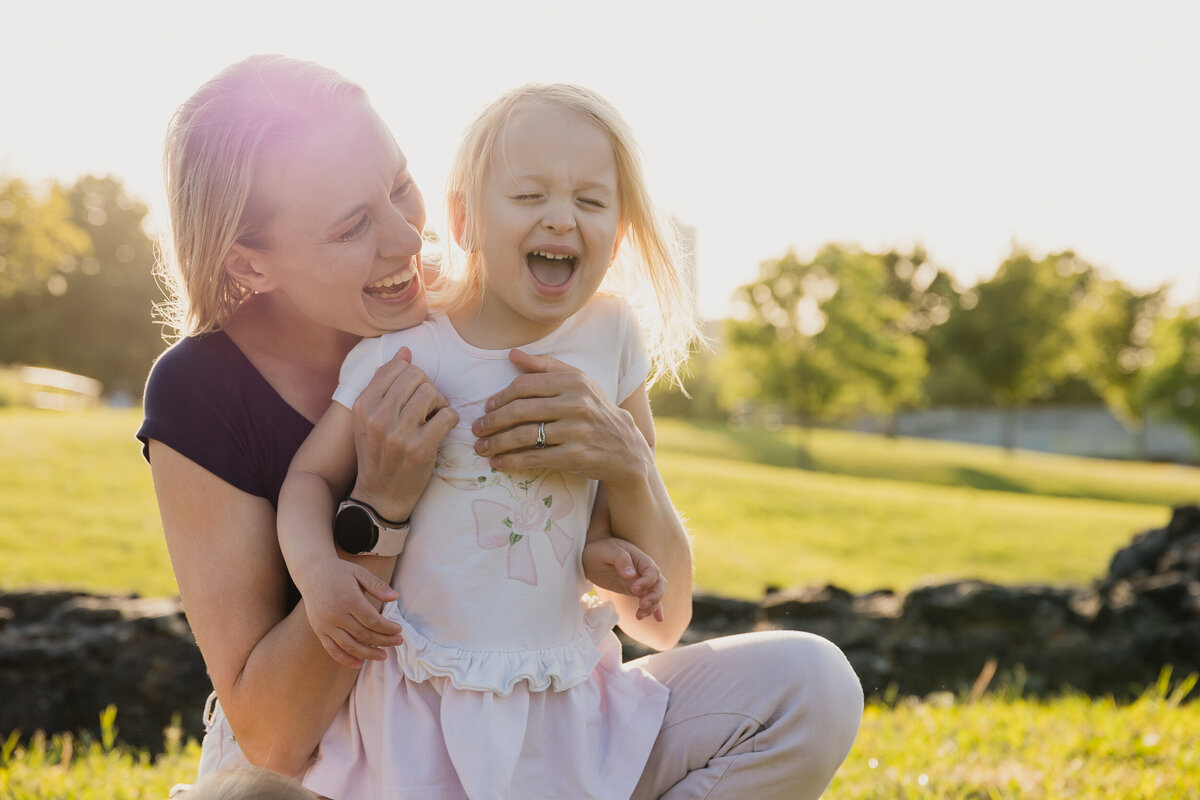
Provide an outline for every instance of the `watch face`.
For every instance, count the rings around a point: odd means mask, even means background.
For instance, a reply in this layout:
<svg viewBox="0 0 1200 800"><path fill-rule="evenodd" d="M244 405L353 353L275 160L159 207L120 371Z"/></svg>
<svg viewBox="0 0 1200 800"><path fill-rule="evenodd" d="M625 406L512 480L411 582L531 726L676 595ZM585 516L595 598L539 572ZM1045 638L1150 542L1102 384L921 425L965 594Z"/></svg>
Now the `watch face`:
<svg viewBox="0 0 1200 800"><path fill-rule="evenodd" d="M368 552L375 546L378 536L376 527L366 510L356 506L349 505L339 510L334 523L334 538L337 546L347 553L354 554Z"/></svg>

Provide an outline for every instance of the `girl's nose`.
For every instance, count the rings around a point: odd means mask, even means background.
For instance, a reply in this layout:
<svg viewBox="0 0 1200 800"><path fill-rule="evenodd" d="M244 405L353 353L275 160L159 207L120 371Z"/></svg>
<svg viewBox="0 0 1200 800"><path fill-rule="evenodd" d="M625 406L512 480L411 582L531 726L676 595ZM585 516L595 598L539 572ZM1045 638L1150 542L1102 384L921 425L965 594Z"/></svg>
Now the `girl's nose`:
<svg viewBox="0 0 1200 800"><path fill-rule="evenodd" d="M571 231L576 227L574 210L570 202L554 202L547 208L543 223L544 227L556 234L561 234Z"/></svg>

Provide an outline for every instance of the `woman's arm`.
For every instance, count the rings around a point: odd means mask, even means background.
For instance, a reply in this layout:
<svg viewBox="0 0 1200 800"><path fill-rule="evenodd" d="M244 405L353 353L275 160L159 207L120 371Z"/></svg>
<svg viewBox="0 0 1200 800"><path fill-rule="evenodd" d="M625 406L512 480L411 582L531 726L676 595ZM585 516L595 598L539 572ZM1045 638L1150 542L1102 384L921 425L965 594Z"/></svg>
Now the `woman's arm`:
<svg viewBox="0 0 1200 800"><path fill-rule="evenodd" d="M548 356L532 356L515 349L512 362L526 373L492 398L486 414L474 423L478 452L491 458L492 467L509 472L543 468L560 469L605 483L613 532L646 552L657 563L666 581L663 622L636 618L637 602L631 598L612 595L621 616L621 628L640 642L662 650L675 645L691 619L692 555L686 531L672 504L654 460L653 425L645 389L641 387L620 407L612 404L585 374ZM547 421L548 446L539 450L532 447L537 435L537 423ZM602 514L592 524L604 524Z"/></svg>
<svg viewBox="0 0 1200 800"><path fill-rule="evenodd" d="M319 643L307 619L304 602L287 613L285 568L278 541L275 510L268 500L242 492L159 441L150 441L150 460L165 536L184 607L220 701L242 751L252 763L294 776L303 771L324 733L349 694L359 671L334 663ZM354 493L386 514L395 513L386 502L418 497L427 483L439 442L458 420L420 370L410 368L401 357L381 367L356 401L353 412L358 468ZM366 556L351 560L368 567L383 583L389 582L395 559Z"/></svg>
<svg viewBox="0 0 1200 800"><path fill-rule="evenodd" d="M337 664L325 653L307 621L303 603L285 615L287 582L277 538L275 512L268 500L242 492L160 442L150 441L150 461L168 549L187 616L223 708L241 748L251 762L292 776L300 773L345 699L359 672ZM375 558L376 576L387 581L392 560Z"/></svg>

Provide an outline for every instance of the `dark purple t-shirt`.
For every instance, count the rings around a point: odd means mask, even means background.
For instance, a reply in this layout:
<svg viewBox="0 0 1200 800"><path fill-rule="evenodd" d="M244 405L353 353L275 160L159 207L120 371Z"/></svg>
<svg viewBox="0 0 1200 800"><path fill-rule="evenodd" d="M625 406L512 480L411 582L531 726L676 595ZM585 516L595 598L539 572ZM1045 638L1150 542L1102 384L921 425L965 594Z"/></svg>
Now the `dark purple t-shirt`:
<svg viewBox="0 0 1200 800"><path fill-rule="evenodd" d="M254 496L263 497L277 507L279 492L294 454L314 425L284 401L224 332L182 339L163 353L152 367L145 389L143 421L136 435L143 445L143 455L149 460L148 439L160 441L231 485ZM289 591L290 605L298 598L293 586Z"/></svg>

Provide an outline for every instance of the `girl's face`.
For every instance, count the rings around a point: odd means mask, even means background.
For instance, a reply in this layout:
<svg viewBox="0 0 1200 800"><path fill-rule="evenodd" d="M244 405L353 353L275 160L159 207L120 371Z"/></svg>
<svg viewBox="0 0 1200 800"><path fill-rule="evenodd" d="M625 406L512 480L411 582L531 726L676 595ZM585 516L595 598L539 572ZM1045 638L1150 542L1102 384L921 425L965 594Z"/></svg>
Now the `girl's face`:
<svg viewBox="0 0 1200 800"><path fill-rule="evenodd" d="M581 308L598 290L620 242L621 226L616 158L606 134L593 122L573 110L537 107L519 112L504 127L488 162L477 227L484 274L481 304L466 327L496 349L526 344L546 335Z"/></svg>
<svg viewBox="0 0 1200 800"><path fill-rule="evenodd" d="M417 325L426 315L426 301L421 271L420 253L426 217L423 199L408 170L406 160L377 114L364 102L353 101L331 121L315 123L310 129L268 148L259 161L249 203L266 218L266 249L245 251L261 283L250 289L275 292L310 321L365 337Z"/></svg>

